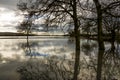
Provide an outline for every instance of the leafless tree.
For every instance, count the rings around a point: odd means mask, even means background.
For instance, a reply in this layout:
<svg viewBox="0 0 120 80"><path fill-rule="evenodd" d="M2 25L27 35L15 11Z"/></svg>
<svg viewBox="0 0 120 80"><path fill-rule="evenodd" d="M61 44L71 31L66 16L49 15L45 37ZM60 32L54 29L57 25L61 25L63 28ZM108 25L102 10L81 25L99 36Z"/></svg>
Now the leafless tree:
<svg viewBox="0 0 120 80"><path fill-rule="evenodd" d="M91 17L95 16L95 18L93 18L92 19L96 19L97 24L97 28L98 44L98 56L97 73L97 80L101 80L102 66L104 49L103 34L103 24L102 26L103 20L103 14L108 14L115 17L119 17L119 13L117 16L116 13L120 11L118 10L120 7L119 8L120 1L118 0L114 0L110 1L106 0L102 1L103 0L92 0L94 1L88 0L85 1L81 0L48 0L28 0L25 2L19 2L18 7L21 11L26 12L28 13L30 18L34 16L38 16L36 17L38 18L42 16L46 20L45 22L47 26L50 25L58 24L63 26L64 25L71 20L74 24L74 30L75 36L74 34L75 39L75 43L76 47L75 51L75 58L74 73L73 80L77 80L77 76L79 72L80 48L80 27L81 23L80 23L81 18L91 19L91 18ZM83 13L89 13L90 11L90 15ZM87 4L87 6L85 5L83 4ZM83 5L83 6L81 5L82 3Z"/></svg>
<svg viewBox="0 0 120 80"><path fill-rule="evenodd" d="M71 19L74 23L75 41L76 43L76 54L75 52L76 57L75 60L74 75L73 79L76 80L77 80L77 76L79 71L79 67L80 53L80 38L79 33L80 35L79 28L79 24L80 26L79 22L78 17L79 12L76 12L79 10L77 4L78 6L77 0L51 0L47 1L47 0L29 0L26 2L20 2L20 4L18 4L20 10L25 11L27 11L31 17L32 16L34 15L35 17L36 15L41 16L41 15L43 16L44 15L45 20L46 18L46 23L47 25L58 24L62 23L63 26L67 21Z"/></svg>

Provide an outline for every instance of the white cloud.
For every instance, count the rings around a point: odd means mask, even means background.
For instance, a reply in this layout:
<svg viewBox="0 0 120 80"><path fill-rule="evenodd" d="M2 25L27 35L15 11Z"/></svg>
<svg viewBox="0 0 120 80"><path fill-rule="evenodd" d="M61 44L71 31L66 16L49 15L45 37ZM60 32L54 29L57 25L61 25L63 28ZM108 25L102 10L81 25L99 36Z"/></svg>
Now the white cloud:
<svg viewBox="0 0 120 80"><path fill-rule="evenodd" d="M0 27L1 29L0 29L0 32L2 31L2 32L4 32L4 30L7 31L8 28L7 28L7 25L8 27L11 27L11 30L8 31L12 32L13 28L18 25L17 24L23 20L23 16L19 14L19 12L18 11L11 10L6 8L2 8L2 7L0 7ZM19 15L17 15L18 13ZM9 25L9 26L8 25ZM2 29L3 28L3 29Z"/></svg>

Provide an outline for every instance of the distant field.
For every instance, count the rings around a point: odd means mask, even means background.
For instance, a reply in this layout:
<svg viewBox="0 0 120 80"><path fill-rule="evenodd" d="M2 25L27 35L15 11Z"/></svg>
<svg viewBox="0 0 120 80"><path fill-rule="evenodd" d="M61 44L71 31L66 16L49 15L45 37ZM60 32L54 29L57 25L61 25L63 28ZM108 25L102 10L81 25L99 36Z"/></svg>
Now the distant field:
<svg viewBox="0 0 120 80"><path fill-rule="evenodd" d="M26 36L27 34L22 33L18 33L6 32L0 32L0 36ZM35 36L35 34L28 34L31 36Z"/></svg>
<svg viewBox="0 0 120 80"><path fill-rule="evenodd" d="M29 33L28 35L30 36L68 36L70 35L58 34L50 34L46 32L42 32L40 33ZM28 34L23 33L19 33L7 32L0 32L0 36L28 36L26 35Z"/></svg>

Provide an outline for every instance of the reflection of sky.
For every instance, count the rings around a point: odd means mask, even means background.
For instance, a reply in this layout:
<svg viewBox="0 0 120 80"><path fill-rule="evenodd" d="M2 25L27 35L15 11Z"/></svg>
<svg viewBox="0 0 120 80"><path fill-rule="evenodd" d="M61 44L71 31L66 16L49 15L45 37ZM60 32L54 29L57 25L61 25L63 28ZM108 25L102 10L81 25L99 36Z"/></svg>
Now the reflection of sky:
<svg viewBox="0 0 120 80"><path fill-rule="evenodd" d="M18 74L16 72L16 68L21 65L22 65L24 60L28 58L23 55L25 55L25 51L23 51L27 48L25 47L26 45L26 39L0 39L0 55L1 53L2 57L0 57L1 60L2 58L2 62L0 59L0 71L2 71L2 73L0 73L0 80L18 80L17 77L18 79ZM29 43L31 47L30 47L32 52L36 52L44 54L45 53L52 55L58 55L60 58L64 56L65 53L67 57L68 55L69 57L70 53L74 52L74 43L68 44L68 39L66 38L37 38L35 39L30 39L29 42L31 43ZM23 62L20 62L21 61Z"/></svg>
<svg viewBox="0 0 120 80"><path fill-rule="evenodd" d="M2 56L2 61L0 61L0 69L1 73L0 74L0 80L18 80L18 74L16 72L16 68L21 65L24 63L22 62L18 62L21 61L21 57L23 60L26 59L24 51L25 47L24 46L26 43L26 39L0 39L0 53ZM39 38L37 39L31 39L29 44L31 45L31 51L33 52L35 51L41 53L47 53L55 55L53 54L57 53L55 54L59 56L60 55L62 56L63 54L67 54L67 55L75 50L72 48L74 47L74 43L68 44L67 39L68 38L63 39L65 38L60 39L62 38L44 38L46 39L42 38L43 39Z"/></svg>
<svg viewBox="0 0 120 80"><path fill-rule="evenodd" d="M48 54L53 55L63 56L65 54L67 56L71 55L69 53L75 52L74 51L74 43L72 44L68 44L68 39L64 38L66 39L53 39L55 38L49 39L49 38L47 39L34 39L30 40L30 43L31 47L30 47L32 52L36 52L44 54ZM1 39L0 42L1 46L0 44L0 55L1 53L3 57L7 57L11 58L16 57L13 55L21 55L19 56L24 57L25 53L24 54L26 47L23 46L26 44L26 39Z"/></svg>
<svg viewBox="0 0 120 80"><path fill-rule="evenodd" d="M0 42L1 46L0 47L0 55L1 53L3 57L7 57L12 58L14 54L19 54L23 51L19 50L17 43L21 41L22 40L17 40L5 39L1 39ZM19 52L18 53L18 51L19 51Z"/></svg>

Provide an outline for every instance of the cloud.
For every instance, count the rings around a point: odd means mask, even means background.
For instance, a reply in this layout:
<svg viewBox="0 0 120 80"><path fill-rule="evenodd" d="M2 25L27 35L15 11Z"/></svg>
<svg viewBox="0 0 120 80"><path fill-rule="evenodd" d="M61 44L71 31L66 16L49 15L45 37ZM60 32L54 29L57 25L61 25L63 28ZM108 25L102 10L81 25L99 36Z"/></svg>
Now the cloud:
<svg viewBox="0 0 120 80"><path fill-rule="evenodd" d="M0 0L0 7L4 7L14 9L16 8L16 4L17 4L19 0Z"/></svg>
<svg viewBox="0 0 120 80"><path fill-rule="evenodd" d="M18 15L19 11L17 9L16 3L17 4L19 0L0 0L0 32L15 32L14 26L16 26L20 20L22 20L23 17L19 14Z"/></svg>
<svg viewBox="0 0 120 80"><path fill-rule="evenodd" d="M23 15L19 13L21 12L17 11L16 11L2 7L0 7L0 28L4 28L0 30L0 31L4 32L4 29L6 32L7 28L4 27L14 27L18 25L18 23L22 21L23 19ZM9 31L11 31L10 29Z"/></svg>

